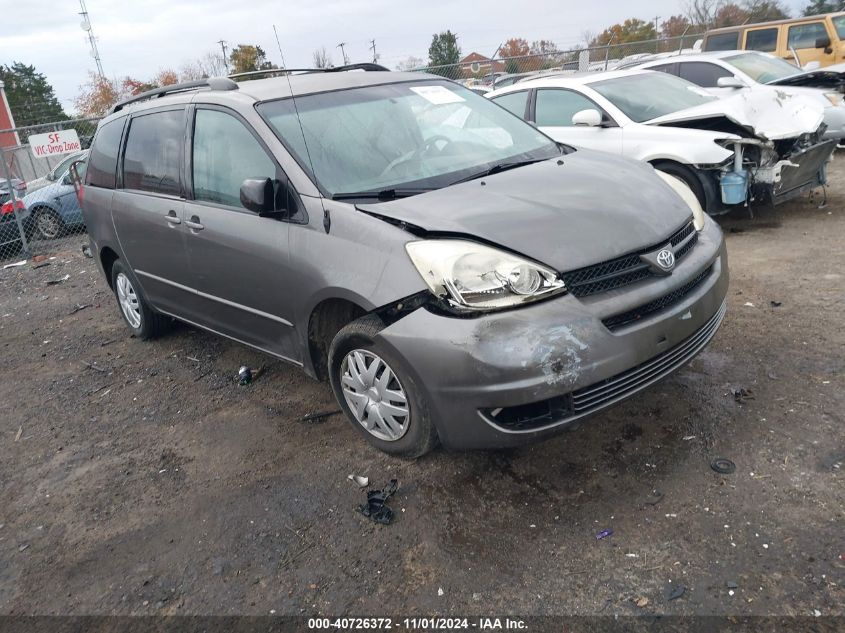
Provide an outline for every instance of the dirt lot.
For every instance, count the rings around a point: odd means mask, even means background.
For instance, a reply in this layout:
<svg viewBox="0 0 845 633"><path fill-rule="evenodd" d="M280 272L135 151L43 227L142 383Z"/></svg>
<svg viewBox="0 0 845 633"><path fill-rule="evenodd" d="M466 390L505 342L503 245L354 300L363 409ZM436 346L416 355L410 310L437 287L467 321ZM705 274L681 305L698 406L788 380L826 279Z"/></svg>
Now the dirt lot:
<svg viewBox="0 0 845 633"><path fill-rule="evenodd" d="M64 241L48 267L0 270L0 614L338 614L520 613L525 614L845 614L845 485L845 317L845 156L836 161L826 209L807 200L721 219L729 244L732 281L727 321L707 351L677 375L570 433L542 444L512 451L457 454L441 451L415 462L395 460L370 449L340 415L318 422L302 422L303 414L335 408L329 388L288 367L220 338L183 326L161 340L147 344L129 337L105 282L79 250L83 236ZM346 478L349 473L367 475L376 486L398 478L394 524L377 526L355 511L365 494ZM240 388L232 378L241 364L268 368L254 384ZM709 466L718 455L735 461L736 473L719 476ZM754 398L737 402L731 390L752 389ZM670 602L665 591L680 584L685 594ZM68 274L65 283L45 284Z"/></svg>

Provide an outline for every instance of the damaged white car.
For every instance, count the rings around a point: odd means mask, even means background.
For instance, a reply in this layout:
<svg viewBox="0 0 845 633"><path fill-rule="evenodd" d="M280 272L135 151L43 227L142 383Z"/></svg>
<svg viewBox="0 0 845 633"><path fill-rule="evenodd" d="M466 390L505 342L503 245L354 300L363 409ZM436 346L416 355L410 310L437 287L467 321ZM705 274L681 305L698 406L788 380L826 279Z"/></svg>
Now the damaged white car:
<svg viewBox="0 0 845 633"><path fill-rule="evenodd" d="M712 215L725 212L736 206L757 202L777 204L826 183L826 166L837 144L832 140L824 141L823 109L810 99L796 95L744 92L720 101L692 83L664 73L645 71L616 71L578 76L549 76L519 83L488 95L492 100L529 121L556 140L578 146L611 152L651 163L656 169L682 180L694 194L703 209Z"/></svg>

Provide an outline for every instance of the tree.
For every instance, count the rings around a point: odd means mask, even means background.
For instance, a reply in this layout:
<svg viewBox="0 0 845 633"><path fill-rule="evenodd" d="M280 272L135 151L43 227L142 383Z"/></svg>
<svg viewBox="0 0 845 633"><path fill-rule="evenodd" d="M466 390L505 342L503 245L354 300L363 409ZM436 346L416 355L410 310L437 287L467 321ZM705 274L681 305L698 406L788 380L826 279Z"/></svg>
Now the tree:
<svg viewBox="0 0 845 633"><path fill-rule="evenodd" d="M266 54L260 46L240 44L230 52L229 61L232 73L239 73L262 70L269 70L276 67L266 59Z"/></svg>
<svg viewBox="0 0 845 633"><path fill-rule="evenodd" d="M448 77L457 77L459 73L457 66L461 58L461 50L457 42L457 35L448 30L434 35L428 52L429 56L429 66L436 67L431 69L433 73Z"/></svg>
<svg viewBox="0 0 845 633"><path fill-rule="evenodd" d="M529 54L530 49L528 42L522 38L510 38L500 47L499 52L500 57L505 60L505 71L509 73L519 73L527 66L525 57Z"/></svg>
<svg viewBox="0 0 845 633"><path fill-rule="evenodd" d="M227 71L223 56L215 52L209 52L201 57L193 61L183 65L180 72L180 80L185 81L197 80L211 77L226 76Z"/></svg>
<svg viewBox="0 0 845 633"><path fill-rule="evenodd" d="M786 19L790 17L789 12L785 9L780 0L743 0L742 7L747 14L749 23L763 22L777 20Z"/></svg>
<svg viewBox="0 0 845 633"><path fill-rule="evenodd" d="M654 24L637 18L631 18L626 20L621 24L615 24L607 28L590 42L590 47L596 47L605 46L612 41L615 44L637 42L645 40L656 39L657 35Z"/></svg>
<svg viewBox="0 0 845 633"><path fill-rule="evenodd" d="M5 90L8 102L17 126L25 126L69 119L55 95L54 90L43 74L36 71L34 66L13 61L11 65L0 65L0 79L5 85Z"/></svg>
<svg viewBox="0 0 845 633"><path fill-rule="evenodd" d="M663 22L660 26L660 36L664 38L673 38L682 36L689 29L691 29L691 24L687 17L680 15L674 15Z"/></svg>
<svg viewBox="0 0 845 633"><path fill-rule="evenodd" d="M111 81L89 70L87 82L80 87L80 93L74 101L75 106L80 115L86 117L102 117L118 101L122 94L122 88L115 81Z"/></svg>
<svg viewBox="0 0 845 633"><path fill-rule="evenodd" d="M424 65L424 60L420 58L413 56L409 56L404 60L399 62L396 66L396 71L411 71L421 67Z"/></svg>
<svg viewBox="0 0 845 633"><path fill-rule="evenodd" d="M724 4L724 0L688 0L687 5L687 17L689 22L700 29L705 29L710 28L713 23L715 15L719 8Z"/></svg>
<svg viewBox="0 0 845 633"><path fill-rule="evenodd" d="M313 52L313 63L315 68L331 68L333 65L331 58L324 45L314 51Z"/></svg>
<svg viewBox="0 0 845 633"><path fill-rule="evenodd" d="M845 11L845 0L810 0L809 4L805 6L801 13L805 16L808 16L841 11Z"/></svg>
<svg viewBox="0 0 845 633"><path fill-rule="evenodd" d="M749 21L748 13L738 5L733 3L727 3L718 8L714 15L710 28L720 28L740 25Z"/></svg>

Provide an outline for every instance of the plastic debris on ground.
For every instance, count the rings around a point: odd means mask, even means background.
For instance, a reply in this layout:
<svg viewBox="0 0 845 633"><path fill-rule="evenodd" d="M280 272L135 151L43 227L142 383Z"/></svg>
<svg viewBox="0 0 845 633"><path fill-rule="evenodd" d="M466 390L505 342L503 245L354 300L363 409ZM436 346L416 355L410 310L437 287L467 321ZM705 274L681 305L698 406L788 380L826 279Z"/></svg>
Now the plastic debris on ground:
<svg viewBox="0 0 845 633"><path fill-rule="evenodd" d="M369 478L357 475L349 474L347 477L348 480L352 481L362 488L367 486L369 483Z"/></svg>
<svg viewBox="0 0 845 633"><path fill-rule="evenodd" d="M716 458L712 460L710 465L711 469L720 474L730 474L736 471L736 465L731 460L724 458Z"/></svg>
<svg viewBox="0 0 845 633"><path fill-rule="evenodd" d="M596 534L596 539L599 540L603 539L612 535L614 530L610 529L605 529L603 530L602 530Z"/></svg>
<svg viewBox="0 0 845 633"><path fill-rule="evenodd" d="M82 254L86 257L91 258L93 257L90 247L87 245L82 245L81 250Z"/></svg>
<svg viewBox="0 0 845 633"><path fill-rule="evenodd" d="M664 494L656 489L651 491L650 495L643 502L650 505L655 505L663 499Z"/></svg>
<svg viewBox="0 0 845 633"><path fill-rule="evenodd" d="M310 413L302 416L301 421L307 422L310 421L321 421L329 417L342 413L341 409L326 411Z"/></svg>
<svg viewBox="0 0 845 633"><path fill-rule="evenodd" d="M755 396L753 390L749 388L740 387L738 388L732 389L732 394L736 402L743 402L747 400L751 400L755 399Z"/></svg>
<svg viewBox="0 0 845 633"><path fill-rule="evenodd" d="M254 369L247 366L241 366L239 369L238 374L236 379L239 385L243 386L248 385L255 381L263 372L265 368L261 367Z"/></svg>
<svg viewBox="0 0 845 633"><path fill-rule="evenodd" d="M772 308L776 308L782 306L782 302L773 300L772 299L769 303Z"/></svg>
<svg viewBox="0 0 845 633"><path fill-rule="evenodd" d="M46 285L55 285L60 284L69 279L70 279L70 275L66 274L65 276L57 279L51 280L46 281Z"/></svg>
<svg viewBox="0 0 845 633"><path fill-rule="evenodd" d="M4 265L3 268L6 269L23 266L27 263L27 260L23 260L17 262Z"/></svg>
<svg viewBox="0 0 845 633"><path fill-rule="evenodd" d="M686 588L682 585L669 584L664 590L664 596L668 602L669 601L677 599L684 595Z"/></svg>
<svg viewBox="0 0 845 633"><path fill-rule="evenodd" d="M380 490L373 490L367 491L367 503L359 506L358 509L362 514L377 523L385 525L390 524L394 516L393 511L386 504L389 499L396 491L398 487L398 480L392 478L386 487Z"/></svg>

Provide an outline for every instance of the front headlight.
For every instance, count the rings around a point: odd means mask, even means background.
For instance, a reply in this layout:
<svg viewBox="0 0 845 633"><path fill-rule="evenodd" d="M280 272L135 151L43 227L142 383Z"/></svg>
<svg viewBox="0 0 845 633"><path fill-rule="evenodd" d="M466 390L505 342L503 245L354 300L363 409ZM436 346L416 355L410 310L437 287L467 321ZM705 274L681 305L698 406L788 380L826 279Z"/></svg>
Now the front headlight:
<svg viewBox="0 0 845 633"><path fill-rule="evenodd" d="M840 106L843 102L843 94L838 92L827 92L823 94L833 106Z"/></svg>
<svg viewBox="0 0 845 633"><path fill-rule="evenodd" d="M470 241L454 239L413 241L406 244L406 251L431 291L437 296L447 301L453 308L469 311L493 310L513 307L565 292L565 285L555 271L539 264L509 253Z"/></svg>
<svg viewBox="0 0 845 633"><path fill-rule="evenodd" d="M685 201L692 211L694 227L698 231L703 230L705 222L706 214L702 208L696 195L687 184L678 178L672 175L656 169L656 173L662 179Z"/></svg>

